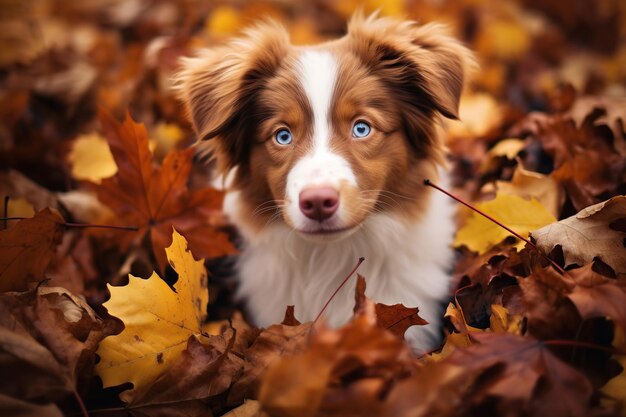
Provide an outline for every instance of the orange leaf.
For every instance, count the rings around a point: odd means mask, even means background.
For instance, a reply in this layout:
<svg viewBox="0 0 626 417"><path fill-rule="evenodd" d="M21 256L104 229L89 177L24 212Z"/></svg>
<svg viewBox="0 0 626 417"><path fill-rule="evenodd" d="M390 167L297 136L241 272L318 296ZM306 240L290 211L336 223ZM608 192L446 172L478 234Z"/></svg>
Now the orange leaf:
<svg viewBox="0 0 626 417"><path fill-rule="evenodd" d="M124 225L133 225L139 228L138 234L128 234L121 237L123 245L128 243L128 236L132 239L143 236L149 231L153 253L161 270L166 266L166 258L164 248L171 244L171 229L173 225L188 241L189 246L194 255L200 258L210 258L233 253L234 249L224 234L217 231L210 225L210 217L221 210L222 192L208 188L189 190L187 184L192 167L193 149L179 151L173 150L168 153L160 167L154 164L148 145L147 131L143 125L134 122L127 113L124 123L119 123L107 111L100 111L100 121L118 168L117 174L110 178L104 179L96 189L100 200L112 209Z"/></svg>

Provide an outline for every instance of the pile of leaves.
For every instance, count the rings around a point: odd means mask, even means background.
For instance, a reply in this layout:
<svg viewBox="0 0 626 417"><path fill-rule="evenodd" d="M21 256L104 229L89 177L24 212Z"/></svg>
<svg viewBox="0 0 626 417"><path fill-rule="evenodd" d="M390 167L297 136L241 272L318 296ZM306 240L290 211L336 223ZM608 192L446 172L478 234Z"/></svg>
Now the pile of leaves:
<svg viewBox="0 0 626 417"><path fill-rule="evenodd" d="M0 56L0 193L4 205L0 247L0 357L4 377L0 382L0 411L3 415L264 416L441 416L502 415L599 416L626 415L626 64L626 11L623 2L497 1L418 2L414 1L211 2L195 0L96 0L88 2L0 0L2 26ZM171 75L178 69L178 58L201 46L215 45L262 15L284 21L296 43L311 43L341 35L347 18L358 7L391 15L449 23L477 54L482 68L461 102L461 120L447 126L455 193L530 241L524 242L472 211L461 206L455 244L458 254L442 346L433 352L415 352L401 339L407 327L423 324L416 306L374 304L364 296L367 277L358 278L354 319L342 328L329 330L323 322L299 323L297 305L286 312L284 321L264 329L252 327L233 301L230 265L236 257L236 234L220 212L222 194L210 186L210 167L194 158L192 133L181 106L172 93Z"/></svg>

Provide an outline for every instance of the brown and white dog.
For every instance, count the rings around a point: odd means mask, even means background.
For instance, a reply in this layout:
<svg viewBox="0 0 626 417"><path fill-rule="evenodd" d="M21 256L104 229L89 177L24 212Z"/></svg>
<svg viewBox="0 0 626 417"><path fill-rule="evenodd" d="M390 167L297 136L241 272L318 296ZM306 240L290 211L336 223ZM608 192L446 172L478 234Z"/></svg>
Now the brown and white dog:
<svg viewBox="0 0 626 417"><path fill-rule="evenodd" d="M424 178L441 179L445 148L436 126L442 117L456 118L467 69L474 64L471 53L437 24L419 26L414 22L356 15L349 24L347 36L315 46L298 47L291 45L286 31L276 23L268 22L255 26L225 46L202 51L195 57L185 59L177 83L199 138L217 160L219 173L228 179L224 209L241 232L246 242L238 263L239 291L257 324L263 326L280 321L287 305L294 304L299 320L312 320L361 255L366 259L359 272L367 278L367 295L377 302L417 306L429 325L412 327L406 334L416 348L429 348L438 340L444 302L449 295L449 276L453 255L450 245L454 231L452 204L423 185ZM352 317L354 280L331 303L324 318L332 325L340 325Z"/></svg>

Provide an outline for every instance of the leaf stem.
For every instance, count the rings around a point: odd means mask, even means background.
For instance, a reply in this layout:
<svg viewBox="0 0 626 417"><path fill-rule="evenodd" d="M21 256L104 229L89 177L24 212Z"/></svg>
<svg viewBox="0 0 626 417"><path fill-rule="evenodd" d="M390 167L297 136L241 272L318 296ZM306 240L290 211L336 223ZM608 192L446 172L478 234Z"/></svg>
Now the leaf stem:
<svg viewBox="0 0 626 417"><path fill-rule="evenodd" d="M66 222L62 224L69 228L73 227L74 228L100 228L120 230L133 231L138 231L140 228L133 226L124 226L104 225L100 224L78 223L74 223ZM28 217L2 217L0 220L6 221L23 220L28 219Z"/></svg>
<svg viewBox="0 0 626 417"><path fill-rule="evenodd" d="M73 390L72 392L81 410L83 417L89 417L89 414L82 399L76 390Z"/></svg>
<svg viewBox="0 0 626 417"><path fill-rule="evenodd" d="M120 230L133 231L137 231L140 229L135 226L119 226L109 225L93 224L71 223L66 223L63 225L67 227L82 228L100 228Z"/></svg>
<svg viewBox="0 0 626 417"><path fill-rule="evenodd" d="M533 243L528 239L522 236L494 218L449 192L433 183L428 179L424 179L424 185L432 187L452 198L462 204L491 221L526 243L535 250L548 261L562 274L566 274L566 271L546 255Z"/></svg>
<svg viewBox="0 0 626 417"><path fill-rule="evenodd" d="M337 288L331 296L327 301L317 316L312 323L312 328L320 318L330 303L341 289L345 285L349 279L356 271L366 258L360 257L356 265Z"/></svg>

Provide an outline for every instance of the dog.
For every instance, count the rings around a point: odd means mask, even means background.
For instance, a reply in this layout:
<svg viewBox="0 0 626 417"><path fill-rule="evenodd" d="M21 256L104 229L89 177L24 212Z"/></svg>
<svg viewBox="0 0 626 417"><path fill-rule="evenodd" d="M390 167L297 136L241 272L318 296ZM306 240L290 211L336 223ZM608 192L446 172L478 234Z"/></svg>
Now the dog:
<svg viewBox="0 0 626 417"><path fill-rule="evenodd" d="M446 150L439 127L443 118L458 119L459 100L469 71L475 63L471 51L447 34L444 26L355 14L344 37L314 46L293 46L285 29L271 20L257 24L226 45L201 51L194 57L184 58L175 84L187 110L201 148L215 158L217 173L225 177L224 211L240 231L245 243L238 261L239 295L244 299L254 324L264 327L281 321L287 305L294 305L297 318L312 321L361 256L366 259L358 271L367 278L367 296L377 302L419 307L419 314L430 324L410 327L405 336L416 349L431 349L441 339L442 308L450 295L450 276L454 255L451 245L455 229L454 208L446 197L423 185L426 178L445 183ZM330 302L323 319L331 326L341 326L353 315L355 278Z"/></svg>

